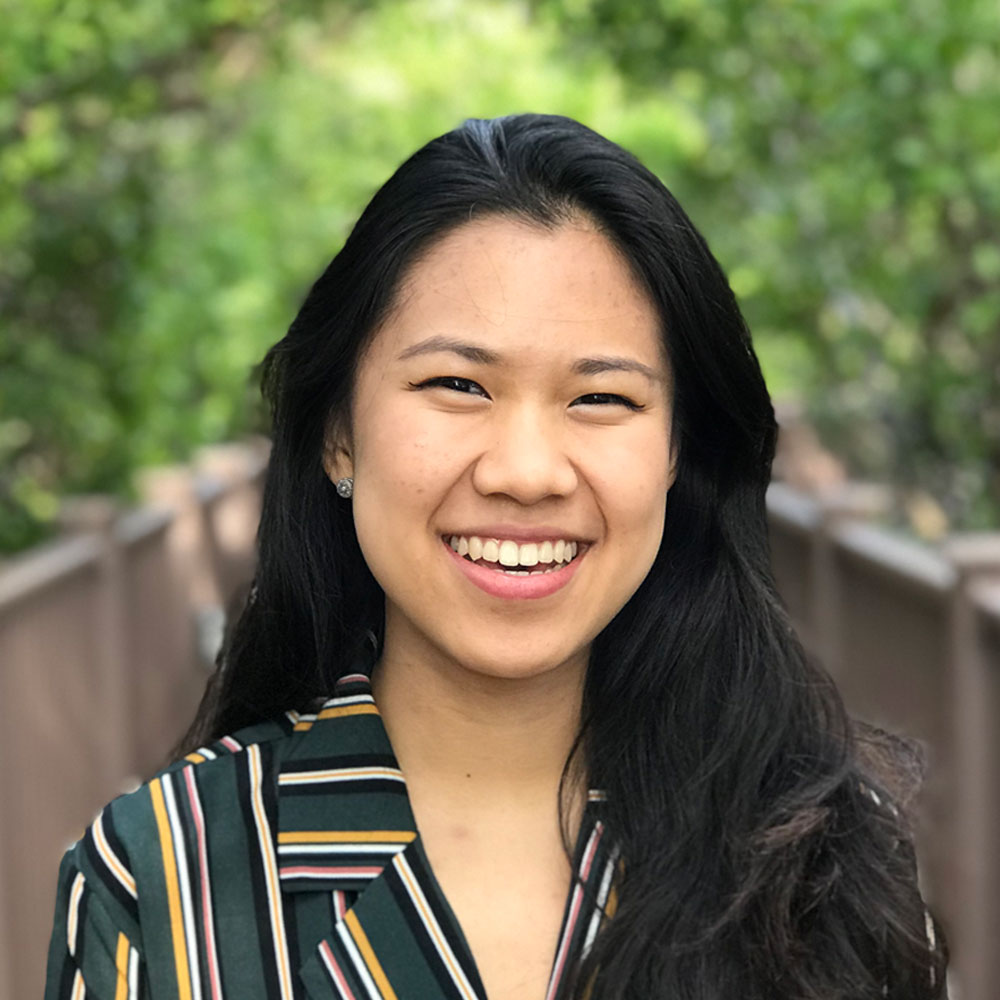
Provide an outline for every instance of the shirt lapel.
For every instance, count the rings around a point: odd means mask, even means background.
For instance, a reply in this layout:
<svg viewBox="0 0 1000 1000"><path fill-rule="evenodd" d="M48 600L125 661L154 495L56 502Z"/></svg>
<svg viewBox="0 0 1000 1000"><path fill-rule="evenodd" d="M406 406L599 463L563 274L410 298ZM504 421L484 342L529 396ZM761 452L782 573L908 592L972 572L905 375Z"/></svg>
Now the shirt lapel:
<svg viewBox="0 0 1000 1000"><path fill-rule="evenodd" d="M284 894L332 894L329 932L304 957L299 976L312 1000L409 1000L418 996L448 1000L485 1000L486 994L460 925L433 876L417 832L404 780L372 696L369 677L359 671L339 680L333 696L314 713L293 717L294 729L301 735L282 764L278 779L278 868ZM603 793L591 790L573 858L574 880L561 928L546 1000L556 1000L565 994L569 969L586 950L615 907L613 884L620 862L617 849L610 843L600 816Z"/></svg>
<svg viewBox="0 0 1000 1000"><path fill-rule="evenodd" d="M314 714L298 716L294 729L304 734L283 765L279 777L279 818L278 841L279 873L284 891L317 890L360 891L381 874L392 858L416 838L417 833L404 782L373 699L367 676L353 673L339 681L334 695Z"/></svg>
<svg viewBox="0 0 1000 1000"><path fill-rule="evenodd" d="M278 867L284 893L333 893L330 932L304 960L299 973L310 997L388 1000L427 997L485 1000L485 991L457 920L434 879L418 837L404 781L371 694L369 677L357 672L340 679L333 696L314 713L295 717L295 730L303 734L282 765L278 780Z"/></svg>

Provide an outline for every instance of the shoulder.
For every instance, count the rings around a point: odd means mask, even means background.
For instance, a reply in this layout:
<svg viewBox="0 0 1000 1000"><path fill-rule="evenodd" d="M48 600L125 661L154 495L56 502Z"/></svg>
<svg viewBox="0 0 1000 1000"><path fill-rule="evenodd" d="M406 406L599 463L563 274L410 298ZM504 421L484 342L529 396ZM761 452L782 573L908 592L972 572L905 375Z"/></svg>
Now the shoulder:
<svg viewBox="0 0 1000 1000"><path fill-rule="evenodd" d="M55 917L49 952L46 998L60 998L88 994L137 997L144 977L172 975L163 944L180 913L188 914L186 869L199 856L214 855L224 866L231 854L235 860L249 839L245 819L258 806L265 815L274 798L267 789L276 782L276 771L296 736L297 715L290 713L284 718L247 728L215 742L166 767L136 789L113 800L102 809L77 842L66 851L59 870Z"/></svg>
<svg viewBox="0 0 1000 1000"><path fill-rule="evenodd" d="M109 801L67 853L62 865L82 877L84 886L101 897L103 904L126 919L138 920L139 897L144 880L162 884L168 853L211 827L213 838L225 840L225 828L240 823L241 800L266 787L296 737L297 714L289 713L285 717L248 727L201 748L170 764L134 790Z"/></svg>

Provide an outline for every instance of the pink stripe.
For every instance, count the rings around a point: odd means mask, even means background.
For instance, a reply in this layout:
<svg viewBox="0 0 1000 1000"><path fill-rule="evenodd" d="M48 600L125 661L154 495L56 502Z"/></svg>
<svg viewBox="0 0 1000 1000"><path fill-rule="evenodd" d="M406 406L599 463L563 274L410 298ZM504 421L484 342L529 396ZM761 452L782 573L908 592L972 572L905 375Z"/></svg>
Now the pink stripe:
<svg viewBox="0 0 1000 1000"><path fill-rule="evenodd" d="M280 874L282 878L294 877L302 875L375 877L381 874L384 869L380 867L335 867L313 866L285 866L280 868Z"/></svg>
<svg viewBox="0 0 1000 1000"><path fill-rule="evenodd" d="M588 843L584 858L581 865L580 875L583 882L588 879L592 862L595 855L597 846L601 838L603 831L603 824L599 821L597 821Z"/></svg>
<svg viewBox="0 0 1000 1000"><path fill-rule="evenodd" d="M579 912L583 893L578 884L574 891L569 918L560 944L555 967L546 996L546 1000L552 1000L556 993L563 971L568 950Z"/></svg>
<svg viewBox="0 0 1000 1000"><path fill-rule="evenodd" d="M545 1000L553 1000L561 980L569 947L581 909L583 890L579 883L574 889L569 916L559 945L556 961ZM597 847L603 832L603 825L599 820L595 825L590 837L582 859L579 874L584 884L588 879Z"/></svg>
<svg viewBox="0 0 1000 1000"><path fill-rule="evenodd" d="M197 835L198 852L206 949L208 953L208 962L213 1000L221 1000L221 986L215 942L208 871L207 849L203 816L195 785L193 765L183 769Z"/></svg>
<svg viewBox="0 0 1000 1000"><path fill-rule="evenodd" d="M333 890L334 907L336 916L338 919L342 919L346 912L346 898L344 892L340 890Z"/></svg>
<svg viewBox="0 0 1000 1000"><path fill-rule="evenodd" d="M235 752L239 751L243 749L240 743L228 735L220 739L221 743L231 750Z"/></svg>
<svg viewBox="0 0 1000 1000"><path fill-rule="evenodd" d="M345 675L338 680L337 685L351 683L364 682L368 682L370 678L366 675L359 673L351 673L353 674Z"/></svg>
<svg viewBox="0 0 1000 1000"><path fill-rule="evenodd" d="M326 941L320 943L320 952L328 971L341 992L341 995L348 1000L355 1000L354 995L350 989L343 974L332 953Z"/></svg>

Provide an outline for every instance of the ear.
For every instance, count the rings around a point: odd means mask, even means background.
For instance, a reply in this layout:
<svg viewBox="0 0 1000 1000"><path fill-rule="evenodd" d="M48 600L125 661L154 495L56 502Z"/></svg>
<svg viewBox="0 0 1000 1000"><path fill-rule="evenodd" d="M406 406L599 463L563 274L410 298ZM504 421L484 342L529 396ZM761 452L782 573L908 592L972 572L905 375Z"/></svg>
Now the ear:
<svg viewBox="0 0 1000 1000"><path fill-rule="evenodd" d="M353 477L353 458L350 443L345 434L335 426L330 426L324 440L322 464L329 479L335 483L340 479L346 477Z"/></svg>
<svg viewBox="0 0 1000 1000"><path fill-rule="evenodd" d="M669 451L669 461L667 479L668 479L667 486L668 491L672 487L676 479L679 465L679 445L676 435L672 430Z"/></svg>

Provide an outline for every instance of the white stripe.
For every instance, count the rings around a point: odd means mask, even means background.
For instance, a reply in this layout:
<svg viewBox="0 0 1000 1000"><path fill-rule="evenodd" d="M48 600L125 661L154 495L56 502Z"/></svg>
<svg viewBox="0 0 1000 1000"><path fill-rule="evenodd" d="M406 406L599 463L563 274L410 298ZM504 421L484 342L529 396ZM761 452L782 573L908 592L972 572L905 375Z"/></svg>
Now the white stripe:
<svg viewBox="0 0 1000 1000"><path fill-rule="evenodd" d="M340 921L336 926L336 930L341 938L349 957L371 1000L382 1000L382 996L375 983L361 955L358 950L345 921Z"/></svg>
<svg viewBox="0 0 1000 1000"><path fill-rule="evenodd" d="M617 851L613 851L608 861L598 889L596 905L590 921L585 939L582 947L581 958L585 957L588 953L596 936L603 915L603 911L609 892L617 858Z"/></svg>
<svg viewBox="0 0 1000 1000"><path fill-rule="evenodd" d="M70 895L67 924L67 943L69 954L75 957L79 912L79 905L85 885L85 878L82 872L78 872L72 884Z"/></svg>
<svg viewBox="0 0 1000 1000"><path fill-rule="evenodd" d="M215 759L218 755L207 747L202 747L195 752L210 760Z"/></svg>
<svg viewBox="0 0 1000 1000"><path fill-rule="evenodd" d="M374 704L374 697L370 694L357 694L354 695L334 697L325 702L322 706L324 710L329 708L357 704L369 703Z"/></svg>
<svg viewBox="0 0 1000 1000"><path fill-rule="evenodd" d="M259 744L253 744L247 748L248 752L253 812L257 831L261 862L264 867L264 881L266 886L272 926L272 937L282 1000L294 1000L290 977L290 957L288 953L277 865L271 831L268 825L261 788L263 776Z"/></svg>
<svg viewBox="0 0 1000 1000"><path fill-rule="evenodd" d="M366 854L381 855L398 853L406 848L407 844L393 843L380 843L365 842L361 843L325 844L280 844L277 852L281 855L292 854L336 855L343 854L368 855Z"/></svg>
<svg viewBox="0 0 1000 1000"><path fill-rule="evenodd" d="M193 1000L201 1000L200 963L198 941L196 931L194 902L192 898L189 871L184 833L177 807L173 787L171 774L164 774L161 780L167 813L172 831L182 906L182 914L188 951L190 979Z"/></svg>
<svg viewBox="0 0 1000 1000"><path fill-rule="evenodd" d="M358 781L378 779L398 781L405 784L403 775L399 769L388 767L374 766L314 771L288 772L279 775L279 785L285 785L331 783L342 781Z"/></svg>
<svg viewBox="0 0 1000 1000"><path fill-rule="evenodd" d="M381 870L370 874L352 872L346 875L336 874L332 875L328 872L281 872L280 877L283 882L315 879L316 880L324 880L344 878L350 878L352 882L357 881L374 880L382 874Z"/></svg>
<svg viewBox="0 0 1000 1000"><path fill-rule="evenodd" d="M97 817L93 825L95 843L106 866L114 877L133 898L137 900L137 893L134 880L127 868L112 850L103 831L103 811Z"/></svg>
<svg viewBox="0 0 1000 1000"><path fill-rule="evenodd" d="M134 947L130 947L128 967L128 1000L138 1000L138 963L139 957L138 952Z"/></svg>
<svg viewBox="0 0 1000 1000"><path fill-rule="evenodd" d="M204 897L202 901L203 921L205 925L206 949L210 967L210 989L212 982L221 984L221 975L218 964L217 947L214 926L214 911L212 905L212 892L206 843L203 838L207 837L207 828L201 804L194 769L185 769L185 775L189 800L196 820L195 828L199 865L199 888L204 882ZM207 918L204 912L207 908L208 913Z"/></svg>
<svg viewBox="0 0 1000 1000"><path fill-rule="evenodd" d="M400 874L404 886L414 903L417 914L427 930L428 934L452 980L462 995L470 1000L477 1000L476 993L468 980L460 963L448 943L446 936L438 923L417 879L403 854L399 853L392 862Z"/></svg>
<svg viewBox="0 0 1000 1000"><path fill-rule="evenodd" d="M75 974L71 997L71 1000L84 1000L86 994L86 990L82 974L78 969Z"/></svg>

